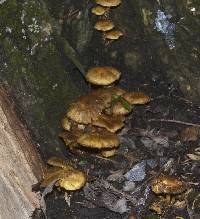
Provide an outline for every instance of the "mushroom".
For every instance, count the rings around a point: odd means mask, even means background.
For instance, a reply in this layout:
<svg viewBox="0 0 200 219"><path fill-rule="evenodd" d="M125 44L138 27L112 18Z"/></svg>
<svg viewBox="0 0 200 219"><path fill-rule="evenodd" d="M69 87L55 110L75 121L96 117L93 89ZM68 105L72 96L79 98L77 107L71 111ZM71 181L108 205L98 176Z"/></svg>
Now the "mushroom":
<svg viewBox="0 0 200 219"><path fill-rule="evenodd" d="M130 107L130 109L125 108L125 106L120 102L116 102L112 107L111 109L112 113L114 116L125 115L129 114L132 110L132 107Z"/></svg>
<svg viewBox="0 0 200 219"><path fill-rule="evenodd" d="M70 169L74 167L71 161L68 161L62 158L58 157L54 157L56 156L49 158L47 161L48 164L55 167L59 167L64 169L68 168L66 169Z"/></svg>
<svg viewBox="0 0 200 219"><path fill-rule="evenodd" d="M186 183L175 178L175 177L163 175L160 175L160 176L152 181L151 186L152 191L157 194L179 194L185 191L186 189Z"/></svg>
<svg viewBox="0 0 200 219"><path fill-rule="evenodd" d="M61 132L63 133L59 134L59 138L60 136L63 140L66 146L68 146L71 151L73 151L73 150L76 146L77 145L77 141L78 135L75 134L75 133L67 131L64 131L66 132Z"/></svg>
<svg viewBox="0 0 200 219"><path fill-rule="evenodd" d="M96 3L99 5L106 7L115 7L121 4L121 0L96 0Z"/></svg>
<svg viewBox="0 0 200 219"><path fill-rule="evenodd" d="M109 8L107 7L103 7L99 5L97 6L93 8L92 8L91 12L96 15L99 16L105 15L109 10Z"/></svg>
<svg viewBox="0 0 200 219"><path fill-rule="evenodd" d="M100 20L98 21L97 21L94 27L96 30L103 31L103 32L111 30L114 28L114 23L112 21L108 20Z"/></svg>
<svg viewBox="0 0 200 219"><path fill-rule="evenodd" d="M123 36L123 35L122 31L115 30L111 30L111 31L105 33L104 36L105 39L113 40L117 40L118 39L122 36Z"/></svg>
<svg viewBox="0 0 200 219"><path fill-rule="evenodd" d="M75 128L77 129L73 129L70 131L65 131L58 135L63 139L63 140L66 146L68 146L71 152L75 153L79 153L79 150L77 148L78 146L77 141L78 137L80 137L84 132L85 134L85 130L83 129Z"/></svg>
<svg viewBox="0 0 200 219"><path fill-rule="evenodd" d="M100 149L107 148L115 148L119 146L120 142L118 136L114 133L112 133L104 129L98 129L94 132L92 132L84 134L78 138L77 142L81 145L85 147L92 148Z"/></svg>
<svg viewBox="0 0 200 219"><path fill-rule="evenodd" d="M135 105L136 104L145 104L149 102L150 102L150 97L141 92L127 92L121 96L131 104Z"/></svg>
<svg viewBox="0 0 200 219"><path fill-rule="evenodd" d="M117 150L115 147L114 149L108 150L104 150L99 154L103 157L107 157L105 158L109 157L114 156Z"/></svg>
<svg viewBox="0 0 200 219"><path fill-rule="evenodd" d="M121 72L116 69L116 68L108 66L103 66L105 67L94 67L88 70L88 72L86 74L86 80L91 83L97 85L109 85L111 84L120 78L121 74Z"/></svg>
<svg viewBox="0 0 200 219"><path fill-rule="evenodd" d="M72 123L71 125L71 121L66 117L68 116L64 116L64 117L61 122L62 128L65 130L70 131L71 127Z"/></svg>
<svg viewBox="0 0 200 219"><path fill-rule="evenodd" d="M105 102L104 101L101 97L99 97L96 95L91 94L89 95L83 96L78 99L75 103L71 104L71 105L67 113L67 117L74 121L78 123L87 124L91 123L93 119L97 119L98 117L106 106Z"/></svg>
<svg viewBox="0 0 200 219"><path fill-rule="evenodd" d="M101 114L98 119L93 121L92 124L99 127L105 128L109 131L111 132L115 132L122 128L124 126L124 122L123 122L125 118L121 116L115 117L117 116L112 116L108 115L110 116L103 114Z"/></svg>
<svg viewBox="0 0 200 219"><path fill-rule="evenodd" d="M107 106L108 107L109 107L112 101L113 97L113 96L118 95L116 96L120 96L126 92L126 91L123 90L119 88L115 87L109 87L107 88L100 88L93 91L92 92L91 94L95 95L102 99L103 99L103 100Z"/></svg>
<svg viewBox="0 0 200 219"><path fill-rule="evenodd" d="M86 181L86 174L81 171L75 168L66 161L64 159L60 158L53 157L48 160L48 163L53 166L48 169L42 182L41 183L40 187L48 187L50 183L51 183L56 180L58 180L57 181L56 185L65 189L71 191L77 190L81 188L85 185Z"/></svg>

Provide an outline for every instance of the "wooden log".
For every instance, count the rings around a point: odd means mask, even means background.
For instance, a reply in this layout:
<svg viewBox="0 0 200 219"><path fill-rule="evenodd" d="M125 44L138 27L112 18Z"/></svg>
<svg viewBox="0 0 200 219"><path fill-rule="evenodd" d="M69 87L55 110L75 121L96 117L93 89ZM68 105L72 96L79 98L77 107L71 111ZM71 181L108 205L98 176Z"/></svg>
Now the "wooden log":
<svg viewBox="0 0 200 219"><path fill-rule="evenodd" d="M25 219L29 218L35 208L39 207L39 196L32 192L32 185L37 183L43 175L44 165L36 150L36 145L34 145L32 140L27 130L17 116L14 109L13 105L9 99L7 94L5 90L0 85L0 219Z"/></svg>

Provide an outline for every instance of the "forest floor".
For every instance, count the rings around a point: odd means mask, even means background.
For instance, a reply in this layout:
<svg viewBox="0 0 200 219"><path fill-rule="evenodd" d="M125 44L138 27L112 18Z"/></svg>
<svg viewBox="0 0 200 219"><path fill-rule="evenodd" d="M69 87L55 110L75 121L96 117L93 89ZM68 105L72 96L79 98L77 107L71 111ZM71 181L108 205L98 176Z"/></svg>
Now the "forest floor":
<svg viewBox="0 0 200 219"><path fill-rule="evenodd" d="M136 218L140 219L145 218L185 218L199 218L200 216L200 152L199 124L200 118L200 106L184 98L176 88L166 83L161 78L153 83L140 84L138 88L151 96L151 100L148 104L140 106L135 106L133 111L129 116L125 126L119 133L121 141L120 147L116 155L110 158L102 158L94 154L89 154L85 156L71 154L67 149L66 152L66 157L75 162L93 180L89 180L83 189L70 194L56 188L49 194L45 198L47 209L46 214L49 219L59 218L80 219L110 219L127 218L131 219ZM179 180L187 185L184 192L172 192L169 199L166 194L156 195L151 189L152 181L156 179L161 175L174 177L174 185ZM41 210L36 210L33 218L45 218ZM126 78L118 85L124 88L123 84L126 84ZM178 184L173 189L178 190Z"/></svg>

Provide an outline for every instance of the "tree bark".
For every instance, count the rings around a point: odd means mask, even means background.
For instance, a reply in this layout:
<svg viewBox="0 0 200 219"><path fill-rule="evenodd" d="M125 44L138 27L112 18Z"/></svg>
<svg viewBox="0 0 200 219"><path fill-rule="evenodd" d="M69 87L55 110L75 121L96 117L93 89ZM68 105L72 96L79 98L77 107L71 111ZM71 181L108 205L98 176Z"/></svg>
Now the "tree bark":
<svg viewBox="0 0 200 219"><path fill-rule="evenodd" d="M1 202L0 207L0 219L12 219L17 218L24 219L30 218L30 216L36 207L39 207L39 200L36 194L32 192L32 185L38 183L43 175L44 165L37 152L36 147L31 139L27 130L18 118L14 110L13 104L9 101L8 96L3 88L0 85L0 155L0 198Z"/></svg>

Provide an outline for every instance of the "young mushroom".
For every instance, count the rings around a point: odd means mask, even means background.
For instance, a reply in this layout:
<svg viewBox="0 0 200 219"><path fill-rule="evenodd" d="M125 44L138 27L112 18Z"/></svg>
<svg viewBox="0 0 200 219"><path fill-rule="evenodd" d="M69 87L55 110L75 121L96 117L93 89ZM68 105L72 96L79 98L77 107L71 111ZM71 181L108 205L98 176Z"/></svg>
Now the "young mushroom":
<svg viewBox="0 0 200 219"><path fill-rule="evenodd" d="M109 157L114 156L117 151L117 150L115 147L114 149L108 150L102 150L100 154L100 156L108 158L106 157Z"/></svg>
<svg viewBox="0 0 200 219"><path fill-rule="evenodd" d="M171 176L161 175L159 177L153 180L151 184L151 188L153 192L159 195L160 194L179 194L185 191L187 187L186 188L186 183L176 178Z"/></svg>
<svg viewBox="0 0 200 219"><path fill-rule="evenodd" d="M109 85L111 84L120 78L121 74L121 72L116 69L116 68L108 66L105 66L101 67L94 67L88 70L88 72L86 74L86 80L91 83L97 85Z"/></svg>
<svg viewBox="0 0 200 219"><path fill-rule="evenodd" d="M125 91L122 89L115 87L104 87L106 88L101 88L94 90L93 90L91 94L96 95L100 98L102 98L106 104L108 108L109 106L110 108L111 103L113 99L113 96L118 95L116 96L120 96L126 92L127 91Z"/></svg>
<svg viewBox="0 0 200 219"><path fill-rule="evenodd" d="M102 15L106 16L107 12L108 14L109 8L107 7L103 7L99 5L97 6L93 8L92 8L91 12L96 15L98 16L102 16Z"/></svg>
<svg viewBox="0 0 200 219"><path fill-rule="evenodd" d="M95 29L103 32L111 30L114 28L114 23L112 21L108 20L101 20L97 21L94 27Z"/></svg>
<svg viewBox="0 0 200 219"><path fill-rule="evenodd" d="M132 108L131 106L128 110L121 102L117 102L112 106L111 111L113 116L117 116L122 115L124 116L129 114L132 110Z"/></svg>
<svg viewBox="0 0 200 219"><path fill-rule="evenodd" d="M101 114L98 119L93 121L92 124L99 127L105 128L109 131L111 132L115 132L119 130L124 126L124 122L125 118L121 116L113 116L102 114Z"/></svg>
<svg viewBox="0 0 200 219"><path fill-rule="evenodd" d="M131 104L135 105L142 104L142 105L147 103L150 102L150 97L141 92L127 92L121 96L123 97L123 98Z"/></svg>
<svg viewBox="0 0 200 219"><path fill-rule="evenodd" d="M76 168L70 163L66 162L65 160L61 158L57 158L53 157L54 158L50 158L47 162L48 164L53 166L48 169L42 182L41 183L40 187L48 187L50 183L51 183L56 180L58 180L57 181L56 185L66 190L71 191L77 190L81 188L85 185L86 181L86 174Z"/></svg>
<svg viewBox="0 0 200 219"><path fill-rule="evenodd" d="M118 147L120 143L119 138L115 133L112 133L104 129L97 129L95 132L87 133L84 134L77 139L77 142L81 145L88 148L103 149L109 149Z"/></svg>
<svg viewBox="0 0 200 219"><path fill-rule="evenodd" d="M116 40L120 38L122 35L123 37L123 35L122 31L116 30L112 30L104 33L104 38L108 40Z"/></svg>
<svg viewBox="0 0 200 219"><path fill-rule="evenodd" d="M115 7L121 4L122 1L120 0L96 0L96 3L99 5L106 7Z"/></svg>
<svg viewBox="0 0 200 219"><path fill-rule="evenodd" d="M72 104L67 112L67 117L74 121L78 123L85 124L90 124L94 118L96 120L101 113L106 107L106 104L103 99L99 97L96 95L91 94L89 95L83 96L79 98L76 102Z"/></svg>
<svg viewBox="0 0 200 219"><path fill-rule="evenodd" d="M62 128L65 130L70 131L72 123L71 122L67 117L68 116L64 116L64 117L61 122Z"/></svg>

